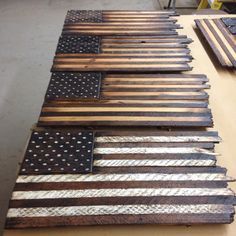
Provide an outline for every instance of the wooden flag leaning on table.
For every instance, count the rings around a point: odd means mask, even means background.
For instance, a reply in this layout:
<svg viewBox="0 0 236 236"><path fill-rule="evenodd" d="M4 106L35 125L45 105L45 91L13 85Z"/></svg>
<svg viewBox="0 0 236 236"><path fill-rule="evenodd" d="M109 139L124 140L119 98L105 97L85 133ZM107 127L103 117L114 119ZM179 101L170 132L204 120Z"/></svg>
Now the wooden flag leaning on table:
<svg viewBox="0 0 236 236"><path fill-rule="evenodd" d="M41 227L74 225L119 224L186 224L215 223L229 223L233 220L234 210L234 193L227 186L227 182L234 180L226 175L226 169L216 166L216 155L213 150L214 144L220 140L216 132L182 132L178 131L174 132L95 131L82 131L74 129L62 130L45 129L33 131L17 181L10 202L6 225L7 228Z"/></svg>

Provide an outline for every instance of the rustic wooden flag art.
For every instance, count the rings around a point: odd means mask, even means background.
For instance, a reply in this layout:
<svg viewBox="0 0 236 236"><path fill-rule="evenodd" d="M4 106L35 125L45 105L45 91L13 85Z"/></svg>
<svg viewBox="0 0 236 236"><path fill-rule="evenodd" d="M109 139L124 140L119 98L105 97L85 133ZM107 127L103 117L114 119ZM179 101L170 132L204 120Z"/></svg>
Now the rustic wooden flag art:
<svg viewBox="0 0 236 236"><path fill-rule="evenodd" d="M221 19L209 19L195 20L196 24L204 36L217 57L222 66L232 67L236 67L236 40L235 36L236 22L236 18L223 18Z"/></svg>
<svg viewBox="0 0 236 236"><path fill-rule="evenodd" d="M170 224L224 223L229 223L233 221L235 199L234 194L227 186L227 182L234 180L227 176L224 168L216 166L216 153L214 153L214 144L220 141L216 132L196 132L198 131L184 132L179 131L173 132L158 131L154 132L124 131L93 131L72 129L66 130L42 130L33 131L11 199L6 224L6 228L44 227L49 226L119 224L145 224L149 223Z"/></svg>
<svg viewBox="0 0 236 236"><path fill-rule="evenodd" d="M64 125L101 126L169 126L208 127L213 125L211 112L208 106L208 94L203 90L209 88L208 79L203 75L160 74L107 74L86 72L55 72L52 75L45 98L45 102L43 106L39 121L40 126Z"/></svg>
<svg viewBox="0 0 236 236"><path fill-rule="evenodd" d="M179 35L176 29L181 28L176 22L173 12L160 12L112 11L78 11L74 10L68 12L63 29L62 35L59 40L52 69L54 71L135 71L183 71L192 70L188 64L191 60L190 52L187 45L192 41L185 36Z"/></svg>
<svg viewBox="0 0 236 236"><path fill-rule="evenodd" d="M59 39L52 67L52 74L37 125L33 130L26 149L9 205L6 222L6 229L41 227L122 224L169 224L173 225L210 224L231 223L234 219L235 194L227 185L234 179L226 175L226 169L216 165L218 155L214 150L215 144L221 141L216 131L207 131L205 127L213 127L212 111L208 107L208 94L205 90L210 88L208 78L201 74L176 74L176 72L191 70L190 63L192 59L188 45L192 40L178 33L179 26L175 12L169 11L110 11L70 10L67 14L62 33Z"/></svg>

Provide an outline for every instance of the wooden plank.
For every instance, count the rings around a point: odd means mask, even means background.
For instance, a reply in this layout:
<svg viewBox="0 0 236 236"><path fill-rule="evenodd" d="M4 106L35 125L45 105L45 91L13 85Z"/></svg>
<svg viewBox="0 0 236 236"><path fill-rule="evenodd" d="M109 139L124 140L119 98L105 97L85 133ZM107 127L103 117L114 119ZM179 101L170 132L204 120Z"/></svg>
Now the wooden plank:
<svg viewBox="0 0 236 236"><path fill-rule="evenodd" d="M208 42L212 49L216 55L220 63L224 66L235 67L236 63L236 59L235 61L236 55L236 43L234 39L230 36L229 37L229 32L226 27L221 21L221 19L205 19L201 20L195 20L196 23L199 28Z"/></svg>

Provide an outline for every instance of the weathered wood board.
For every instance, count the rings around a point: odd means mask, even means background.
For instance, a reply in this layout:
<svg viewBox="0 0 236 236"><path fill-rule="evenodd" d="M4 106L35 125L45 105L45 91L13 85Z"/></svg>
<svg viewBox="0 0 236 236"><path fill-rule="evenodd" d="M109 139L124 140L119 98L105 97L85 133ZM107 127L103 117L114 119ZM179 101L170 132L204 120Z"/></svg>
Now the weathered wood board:
<svg viewBox="0 0 236 236"><path fill-rule="evenodd" d="M224 18L220 19L209 19L195 20L196 24L206 39L222 66L232 67L236 67L236 39L234 35L229 31L229 27L227 27L223 21ZM229 21L225 21L226 23Z"/></svg>
<svg viewBox="0 0 236 236"><path fill-rule="evenodd" d="M48 227L55 226L113 224L183 224L228 223L233 221L235 199L234 194L227 186L227 182L234 180L227 176L224 168L216 166L216 155L214 151L214 144L221 141L216 132L167 132L161 131L157 132L111 131L81 131L76 129L46 130L33 131L17 181L11 199L6 224L6 228ZM83 164L90 163L93 158L92 173L84 173ZM80 153L84 153L83 158ZM80 163L76 167L75 163Z"/></svg>
<svg viewBox="0 0 236 236"><path fill-rule="evenodd" d="M43 126L65 125L100 126L154 126L203 127L208 127L213 125L211 112L208 106L208 95L204 90L210 87L207 83L208 79L203 75L160 74L111 74L76 72L78 73L62 72L54 72L45 97L45 100L39 120L38 125Z"/></svg>

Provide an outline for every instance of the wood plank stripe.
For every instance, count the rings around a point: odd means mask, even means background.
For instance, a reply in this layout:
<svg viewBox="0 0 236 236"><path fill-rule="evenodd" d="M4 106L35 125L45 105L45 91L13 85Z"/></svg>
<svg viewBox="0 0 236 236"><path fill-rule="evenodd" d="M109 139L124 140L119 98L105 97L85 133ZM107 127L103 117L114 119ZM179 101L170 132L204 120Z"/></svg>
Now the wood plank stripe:
<svg viewBox="0 0 236 236"><path fill-rule="evenodd" d="M228 184L226 181L214 181L210 180L202 181L190 181L187 180L185 181L140 181L129 182L123 181L115 182L107 181L99 182L99 186L96 182L57 182L35 183L16 183L14 191L27 191L48 190L59 190L66 189L70 190L75 189L98 189L102 188L106 189L115 188L226 188Z"/></svg>
<svg viewBox="0 0 236 236"><path fill-rule="evenodd" d="M152 71L167 71L165 70L172 71L186 71L191 70L191 67L187 64L160 64L156 63L148 64L112 64L114 65L108 64L98 64L96 65L92 64L87 63L83 64L78 64L74 65L68 64L54 64L52 68L52 71L145 71L143 70Z"/></svg>
<svg viewBox="0 0 236 236"><path fill-rule="evenodd" d="M119 224L164 224L185 225L207 224L211 223L214 224L231 223L233 220L233 213L231 214L176 214L162 214L161 216L158 214L149 214L141 215L143 214L135 215L103 215L102 217L92 216L85 216L63 217L41 217L25 218L21 217L15 218L8 218L6 223L6 227L9 228L43 227L54 226L64 226L71 225L69 226L88 225L103 225L112 224L110 225Z"/></svg>
<svg viewBox="0 0 236 236"><path fill-rule="evenodd" d="M175 50L167 51L160 51L153 52L153 51L145 53L133 53L129 52L115 53L95 54L78 54L74 53L60 54L56 54L55 58L87 58L101 58L108 57L115 58L119 57L123 58L127 58L135 57L140 58L144 57L145 58L172 57L176 58L177 57L188 57L193 58L187 54L189 54L191 52L187 49L173 49Z"/></svg>
<svg viewBox="0 0 236 236"><path fill-rule="evenodd" d="M64 25L63 30L97 30L99 31L103 29L104 30L130 30L133 31L135 26L135 30L155 30L159 31L163 29L170 30L179 28L179 25L175 24L140 24L133 25L127 24L127 23L123 25L121 24L111 24L113 25L107 24L101 24L100 22L100 25L88 24L90 25L80 24L75 25L73 24L68 24Z"/></svg>
<svg viewBox="0 0 236 236"><path fill-rule="evenodd" d="M230 189L224 188L192 188L161 188L157 189L151 188L145 188L119 189L115 188L113 189L99 189L77 190L62 190L40 191L14 191L12 196L12 200L16 200L39 199L56 199L65 198L63 199L70 198L85 198L110 197L138 197L142 196L146 197L155 196L213 196L217 195L224 196L234 196L234 193Z"/></svg>
<svg viewBox="0 0 236 236"><path fill-rule="evenodd" d="M71 199L62 198L54 200L55 199L47 199L46 201L43 199L12 200L10 202L10 208L17 208L22 207L20 208L37 207L51 207L52 205L56 207L59 206L74 206L97 205L114 205L123 203L131 205L142 204L148 204L146 205L155 204L167 204L171 205L186 204L224 204L229 205L233 203L234 196L225 196L218 195L214 196L203 196L199 197L193 196L171 196L137 197L109 197L89 198L91 197L85 198L69 198Z"/></svg>
<svg viewBox="0 0 236 236"><path fill-rule="evenodd" d="M223 174L200 173L200 174L196 173L192 174L191 173L185 174L152 174L141 174L135 173L137 174L95 174L91 175L85 174L81 175L77 174L70 174L60 175L56 174L52 175L19 175L16 181L18 183L27 183L34 182L32 183L53 182L85 182L112 181L110 182L119 181L188 181L234 181L234 179Z"/></svg>
<svg viewBox="0 0 236 236"><path fill-rule="evenodd" d="M102 97L105 99L117 99L130 100L135 98L138 99L145 99L149 100L154 98L156 99L158 99L156 98L165 100L170 99L176 100L177 99L196 100L204 100L208 98L208 94L204 92L157 92L113 92L106 91L102 92Z"/></svg>
<svg viewBox="0 0 236 236"><path fill-rule="evenodd" d="M17 208L9 209L7 216L8 218L19 217L42 217L65 216L69 216L92 215L124 215L128 214L132 215L147 214L202 214L206 213L217 214L221 214L226 213L233 214L234 210L233 206L229 205L222 205L206 204L204 205L123 205L109 206L105 205L95 206L80 206L64 207L32 208Z"/></svg>
<svg viewBox="0 0 236 236"><path fill-rule="evenodd" d="M120 31L119 29L115 30L116 29L108 30L102 30L96 29L98 30L94 30L78 29L80 30L72 29L67 29L63 30L62 34L72 34L76 33L93 35L97 35L101 36L106 35L175 35L178 33L174 30L167 30L169 31L161 30L138 30L134 29L132 30L130 29L129 31L123 30L121 29Z"/></svg>
<svg viewBox="0 0 236 236"><path fill-rule="evenodd" d="M65 63L66 64L74 64L91 63L95 64L104 63L113 64L118 63L116 64L123 63L149 63L160 62L158 63L164 62L162 63L167 62L174 63L174 62L178 63L183 62L187 62L191 61L190 58L55 58L54 61L55 64ZM103 50L103 52L105 51L107 50ZM112 50L113 52L113 47Z"/></svg>
<svg viewBox="0 0 236 236"><path fill-rule="evenodd" d="M93 153L96 154L132 154L140 153L147 154L159 154L163 153L167 154L171 153L170 154L176 153L175 154L179 153L183 154L188 153L202 153L210 155L214 155L216 154L207 150L195 148L147 148L137 147L135 148L94 148L94 149Z"/></svg>
<svg viewBox="0 0 236 236"><path fill-rule="evenodd" d="M179 107L200 108L206 108L208 105L206 101L196 100L177 100L179 99L173 100L138 100L140 99L132 100L118 100L114 99L110 100L107 100L103 99L105 100L100 100L95 103L95 102L88 101L85 103L82 101L78 100L74 101L74 100L67 101L65 100L61 101L57 101L52 104L53 103L44 103L44 107L59 107L64 105L65 106L69 107L73 106L78 105L82 107L97 106L116 106L120 107L122 104L123 108L124 106L128 106L145 107Z"/></svg>
<svg viewBox="0 0 236 236"><path fill-rule="evenodd" d="M221 139L217 136L191 136L185 135L187 136L105 136L95 137L95 142L102 143L114 143L118 142L122 143L135 142L135 143L142 142L148 142L148 143L152 142L156 142L160 143L165 142L169 143L178 142L182 143L183 142L187 142L191 143L196 142L219 142L220 140Z"/></svg>
<svg viewBox="0 0 236 236"><path fill-rule="evenodd" d="M172 160L168 159L164 160L152 160L148 159L144 160L128 160L122 159L124 160L95 160L93 164L93 166L104 167L116 167L121 166L125 167L130 166L214 166L216 162L217 161L211 160L193 160L195 159L187 160Z"/></svg>
<svg viewBox="0 0 236 236"><path fill-rule="evenodd" d="M206 108L167 108L169 107L163 108L152 108L154 107L146 108L142 108L140 111L140 108L134 107L120 107L119 110L115 107L43 107L42 112L118 112L116 113L123 112L159 112L163 113L167 112L180 113L184 112L197 113L209 113L210 111L210 109Z"/></svg>

